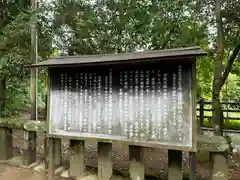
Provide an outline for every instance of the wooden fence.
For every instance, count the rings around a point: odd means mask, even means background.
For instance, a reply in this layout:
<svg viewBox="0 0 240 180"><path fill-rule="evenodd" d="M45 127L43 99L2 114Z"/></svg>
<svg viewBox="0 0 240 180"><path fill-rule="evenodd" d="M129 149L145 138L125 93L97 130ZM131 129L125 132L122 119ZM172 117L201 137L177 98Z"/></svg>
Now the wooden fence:
<svg viewBox="0 0 240 180"><path fill-rule="evenodd" d="M224 120L240 120L240 103L232 102L221 102L223 114L224 116ZM204 119L208 119L209 122L211 122L212 117L213 116L208 114L212 112L212 102L210 101L205 101L204 99L200 99L197 103L197 114L200 121L200 126L203 127L204 125ZM239 131L240 133L240 130L236 130L233 132L237 133ZM236 114L229 116L230 112L231 114L236 113ZM226 131L230 131L228 130L226 129ZM239 112L239 117L238 115Z"/></svg>
<svg viewBox="0 0 240 180"><path fill-rule="evenodd" d="M36 132L46 132L46 125L44 121L40 122L31 120L13 119L0 119L0 140L1 144L0 149L0 160L5 161L13 158L12 131L14 129L24 129L24 143L23 164L28 166L36 162ZM45 138L45 168L47 169L49 180L53 180L54 178L56 168L61 165L62 161L61 154L61 139ZM112 144L110 143L98 142L98 180L109 180L113 173L112 164ZM206 151L215 153L228 152L230 145L234 144L236 140L233 139L234 143L223 137L217 136L199 135L198 140L198 145L197 149L201 151ZM69 172L72 177L80 176L85 172L84 155L84 141L76 140L70 140L70 146L71 152ZM132 180L143 180L145 174L143 160L143 148L136 146L129 146L130 162L129 170L129 174ZM182 151L170 150L168 152L168 179L171 180L182 179L183 174L182 169ZM189 175L191 180L196 180L196 153L190 153L190 159L189 163L190 167L190 173ZM213 164L211 170L213 179L217 179L219 178L215 175L220 171L228 173L228 168L227 164L222 164L220 168L217 164ZM221 178L225 180L229 178Z"/></svg>

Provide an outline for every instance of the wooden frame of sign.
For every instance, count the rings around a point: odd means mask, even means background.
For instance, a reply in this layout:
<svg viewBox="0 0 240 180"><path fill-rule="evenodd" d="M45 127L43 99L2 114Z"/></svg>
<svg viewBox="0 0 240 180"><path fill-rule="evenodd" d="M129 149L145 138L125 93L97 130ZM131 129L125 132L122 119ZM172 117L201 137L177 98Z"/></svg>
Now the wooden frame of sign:
<svg viewBox="0 0 240 180"><path fill-rule="evenodd" d="M191 48L185 48L131 53L102 55L80 56L64 56L55 58L32 65L32 67L48 67L49 70L48 123L47 133L49 137L56 138L64 138L84 140L87 139L95 139L101 142L112 142L114 141L133 145L149 147L162 147L170 149L193 151L197 151L197 130L196 107L195 93L196 73L196 57L206 55L199 47L193 47Z"/></svg>

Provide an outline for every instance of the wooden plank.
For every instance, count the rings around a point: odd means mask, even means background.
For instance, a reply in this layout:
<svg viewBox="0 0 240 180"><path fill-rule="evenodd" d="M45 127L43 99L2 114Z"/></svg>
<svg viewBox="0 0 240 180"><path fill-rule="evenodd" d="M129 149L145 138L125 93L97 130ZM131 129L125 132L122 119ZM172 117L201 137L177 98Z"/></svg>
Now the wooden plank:
<svg viewBox="0 0 240 180"><path fill-rule="evenodd" d="M56 148L55 143L55 139L53 138L49 138L48 143L48 160L49 158L48 167L48 180L54 180L55 178L55 167L56 169L55 160L55 156L54 154L56 150L54 149Z"/></svg>
<svg viewBox="0 0 240 180"><path fill-rule="evenodd" d="M196 153L194 152L189 152L189 167L190 167L189 169L190 173L189 173L190 175L189 180L196 180L196 166L197 162Z"/></svg>
<svg viewBox="0 0 240 180"><path fill-rule="evenodd" d="M70 176L74 177L81 176L85 171L85 164L84 159L85 161L84 150L84 141L76 140L70 140L71 157L70 158Z"/></svg>
<svg viewBox="0 0 240 180"><path fill-rule="evenodd" d="M196 90L197 85L196 84L196 58L195 60L192 64L191 81L191 99L192 113L192 130L191 128L192 134L192 151L196 151L197 145L197 141L200 130L200 123L197 119L196 112L196 99L197 95Z"/></svg>
<svg viewBox="0 0 240 180"><path fill-rule="evenodd" d="M12 143L12 130L11 128L3 127L1 126L1 122L0 124L0 160L4 161L9 159L12 158L13 154ZM6 77L4 77L0 79L0 109L1 109L0 113L0 117L4 117L4 113L3 113L6 107Z"/></svg>
<svg viewBox="0 0 240 180"><path fill-rule="evenodd" d="M218 152L220 153L213 152L215 153L210 153L211 172L210 177L211 175L211 180L228 180L228 157L227 152Z"/></svg>
<svg viewBox="0 0 240 180"><path fill-rule="evenodd" d="M204 100L202 97L200 100L200 107L199 111L200 123L199 129L201 134L203 134L203 130L201 128L204 124Z"/></svg>
<svg viewBox="0 0 240 180"><path fill-rule="evenodd" d="M25 129L24 134L24 141L23 158L23 164L27 166L28 166L33 163L36 162L36 132L30 131L26 131Z"/></svg>
<svg viewBox="0 0 240 180"><path fill-rule="evenodd" d="M60 166L62 162L62 158L61 143L61 139L57 138L55 140L54 146L55 144L55 154L54 152L55 158L55 164L56 166Z"/></svg>
<svg viewBox="0 0 240 180"><path fill-rule="evenodd" d="M113 144L109 143L98 142L98 180L110 180L112 176L113 171L112 168L112 145Z"/></svg>
<svg viewBox="0 0 240 180"><path fill-rule="evenodd" d="M37 145L36 138L36 132L34 131L24 131L24 159L23 161L24 165L29 165L35 162L36 160L36 143ZM38 106L37 97L38 87L37 88L38 81L38 73L37 68L33 68L31 69L30 90L30 94L31 110L30 119L34 120L38 120L37 114L38 116ZM31 60L34 64L38 62L37 48L38 43L37 42L37 27L36 29L37 21L37 15L35 12L32 17L31 32L31 49L30 56ZM37 0L31 0L31 6L33 11L36 11L37 7Z"/></svg>
<svg viewBox="0 0 240 180"><path fill-rule="evenodd" d="M183 179L182 164L182 151L173 150L169 150L168 153L168 180L181 180Z"/></svg>
<svg viewBox="0 0 240 180"><path fill-rule="evenodd" d="M196 102L197 95L199 99L199 93L197 92L196 75L196 60L195 63L192 63L192 82L191 86L192 102L192 136L193 149L196 151L197 149L198 139L199 134L200 136L201 127L201 123L197 118L196 111L197 100ZM196 180L196 152L191 152L189 152L189 161L190 169L189 167L190 175L189 179L192 180ZM174 152L172 151L169 156L170 158L171 153L176 154L176 155L179 154L179 158L177 160L173 161L170 161L173 163L170 163L172 167L172 171L176 170L176 173L183 174L182 171L182 153L183 152L179 151ZM180 174L179 178L182 179L182 177ZM170 172L169 170L168 174L168 176Z"/></svg>
<svg viewBox="0 0 240 180"><path fill-rule="evenodd" d="M45 169L48 169L48 139L45 131L44 136L44 159Z"/></svg>
<svg viewBox="0 0 240 180"><path fill-rule="evenodd" d="M13 157L13 153L12 140L12 129L6 128L0 128L0 143L1 141L0 150L0 160L7 160Z"/></svg>
<svg viewBox="0 0 240 180"><path fill-rule="evenodd" d="M130 178L133 180L144 180L145 175L144 172L143 154L143 147L137 146L129 146L129 150L130 166Z"/></svg>

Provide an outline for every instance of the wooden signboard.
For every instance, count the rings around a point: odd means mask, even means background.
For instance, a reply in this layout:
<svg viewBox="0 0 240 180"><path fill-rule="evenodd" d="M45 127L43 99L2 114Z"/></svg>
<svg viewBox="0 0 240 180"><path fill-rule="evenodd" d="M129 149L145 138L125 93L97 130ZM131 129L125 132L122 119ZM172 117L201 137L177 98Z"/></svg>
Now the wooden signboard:
<svg viewBox="0 0 240 180"><path fill-rule="evenodd" d="M163 57L160 55L165 51L159 51L157 57L144 57L140 54L145 52L130 54L123 54L126 56L134 56L135 58L124 58L128 60L121 60L121 55L112 55L106 56L106 58L113 59L118 56L119 60L97 62L105 56L77 57L85 62L72 63L77 59L71 59L66 63L70 57L65 57L66 61L63 61L64 57L59 58L58 60L54 59L55 63L50 64L46 61L45 65L49 67L49 90L48 135L52 137L68 137L72 139L86 139L90 138L97 139L101 141L119 141L142 146L156 147L165 146L166 148L187 150L192 151L196 151L196 143L197 125L195 111L195 96L194 92L195 76L196 56L204 54L200 49L194 50L196 54L177 56L175 51L170 51L170 53L174 52L174 58L169 54ZM136 62L136 56L143 57L137 60ZM59 64L57 61L65 62ZM188 54L191 49L187 49ZM86 58L92 58L92 61Z"/></svg>

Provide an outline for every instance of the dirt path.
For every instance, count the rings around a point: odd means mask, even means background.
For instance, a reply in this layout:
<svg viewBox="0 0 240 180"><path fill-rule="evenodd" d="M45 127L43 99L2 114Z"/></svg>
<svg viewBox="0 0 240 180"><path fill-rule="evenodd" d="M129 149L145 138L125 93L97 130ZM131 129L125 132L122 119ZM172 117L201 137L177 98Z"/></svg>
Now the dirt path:
<svg viewBox="0 0 240 180"><path fill-rule="evenodd" d="M0 164L0 179L3 180L47 180L47 176L45 174L37 173L30 169L24 168L15 167L7 165ZM66 180L66 178L56 177L55 180Z"/></svg>
<svg viewBox="0 0 240 180"><path fill-rule="evenodd" d="M6 165L0 165L0 179L3 180L47 180L47 178L46 176L41 174L35 173L31 170L29 169L13 167Z"/></svg>

